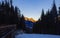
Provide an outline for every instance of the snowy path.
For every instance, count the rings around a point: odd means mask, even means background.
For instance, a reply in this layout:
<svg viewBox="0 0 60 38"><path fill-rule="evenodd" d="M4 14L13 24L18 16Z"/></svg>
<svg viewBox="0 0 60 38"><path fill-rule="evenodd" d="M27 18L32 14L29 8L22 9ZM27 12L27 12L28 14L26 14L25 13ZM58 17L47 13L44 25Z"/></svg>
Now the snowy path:
<svg viewBox="0 0 60 38"><path fill-rule="evenodd" d="M52 35L42 34L22 34L14 36L17 38L60 38L60 36L56 35Z"/></svg>
<svg viewBox="0 0 60 38"><path fill-rule="evenodd" d="M25 34L23 31L19 30L21 31L17 30L16 34L17 33L15 36L15 38L60 38L60 35L54 35L42 34Z"/></svg>

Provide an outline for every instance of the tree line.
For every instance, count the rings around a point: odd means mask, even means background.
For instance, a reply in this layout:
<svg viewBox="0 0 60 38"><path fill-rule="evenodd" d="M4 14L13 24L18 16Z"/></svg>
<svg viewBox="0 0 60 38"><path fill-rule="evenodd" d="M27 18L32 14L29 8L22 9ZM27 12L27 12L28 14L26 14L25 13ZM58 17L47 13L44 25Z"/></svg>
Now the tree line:
<svg viewBox="0 0 60 38"><path fill-rule="evenodd" d="M9 0L4 0L6 1L1 1L0 4L0 26L3 25L1 26L6 25L11 25L16 24L17 29L24 29L25 27L25 21L24 23L25 19L24 21L24 16L25 15L21 14L21 12L18 7L13 5L13 1L11 0L7 1Z"/></svg>
<svg viewBox="0 0 60 38"><path fill-rule="evenodd" d="M43 8L42 10L41 17L39 18L37 22L35 22L32 29L32 33L45 34L60 34L60 6L59 8L59 12L57 9L55 2L53 2L53 6L52 9L47 11L45 15L44 10ZM21 12L17 6L14 6L12 3L14 2L12 0L8 1L6 0L1 2L0 3L0 26L3 25L1 26L5 25L9 25L16 24L16 28L22 30L20 29L27 31L25 32L30 33L29 30L29 28L26 28L25 19L23 14L21 14Z"/></svg>
<svg viewBox="0 0 60 38"><path fill-rule="evenodd" d="M47 11L45 15L44 13L44 9L42 9L41 19L40 17L37 22L34 24L32 32L34 33L45 34L60 34L60 8L59 6L59 11L57 11L57 8L55 2L54 0L52 9Z"/></svg>

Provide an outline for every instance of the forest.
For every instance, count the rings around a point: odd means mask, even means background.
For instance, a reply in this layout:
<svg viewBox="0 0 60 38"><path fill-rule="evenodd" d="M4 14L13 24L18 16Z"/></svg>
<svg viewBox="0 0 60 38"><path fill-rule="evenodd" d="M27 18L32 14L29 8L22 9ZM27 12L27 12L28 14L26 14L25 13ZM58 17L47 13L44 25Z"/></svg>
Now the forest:
<svg viewBox="0 0 60 38"><path fill-rule="evenodd" d="M9 25L16 24L16 28L20 30L22 29L22 30L26 32L24 33L28 33L41 34L53 34L60 35L60 7L58 7L59 9L58 11L54 0L53 5L50 11L49 8L45 15L44 10L45 9L42 9L41 18L38 19L38 21L34 22L32 29L28 28L26 28L25 20L24 16L25 17L23 14L22 15L20 10L16 5L14 8L13 1L12 0L8 1L7 0L0 2L0 26L3 25Z"/></svg>

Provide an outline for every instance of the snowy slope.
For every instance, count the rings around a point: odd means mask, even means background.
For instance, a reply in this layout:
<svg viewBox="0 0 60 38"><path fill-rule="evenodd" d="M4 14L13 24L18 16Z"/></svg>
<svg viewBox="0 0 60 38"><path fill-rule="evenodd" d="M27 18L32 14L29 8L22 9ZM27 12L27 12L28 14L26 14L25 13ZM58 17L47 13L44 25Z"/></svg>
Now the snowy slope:
<svg viewBox="0 0 60 38"><path fill-rule="evenodd" d="M56 35L52 35L42 34L21 34L14 37L19 38L60 38L60 36Z"/></svg>
<svg viewBox="0 0 60 38"><path fill-rule="evenodd" d="M30 21L25 21L26 27L28 28L32 28L34 23Z"/></svg>
<svg viewBox="0 0 60 38"><path fill-rule="evenodd" d="M18 30L16 31L17 35L15 35L15 38L60 38L60 35L55 35L43 34L27 34L23 32L23 30L18 31L20 30Z"/></svg>

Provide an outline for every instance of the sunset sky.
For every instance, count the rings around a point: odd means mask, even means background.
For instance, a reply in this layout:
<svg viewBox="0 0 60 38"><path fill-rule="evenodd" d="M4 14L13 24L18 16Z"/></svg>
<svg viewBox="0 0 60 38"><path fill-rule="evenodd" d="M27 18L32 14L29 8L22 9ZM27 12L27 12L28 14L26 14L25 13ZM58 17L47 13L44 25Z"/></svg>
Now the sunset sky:
<svg viewBox="0 0 60 38"><path fill-rule="evenodd" d="M22 14L26 17L31 17L35 19L36 20L40 17L41 13L41 10L44 9L45 13L49 8L50 10L53 4L53 0L13 0L13 5L16 6L21 10L21 14ZM60 0L55 0L57 7L59 7L60 5Z"/></svg>

